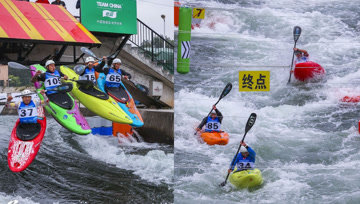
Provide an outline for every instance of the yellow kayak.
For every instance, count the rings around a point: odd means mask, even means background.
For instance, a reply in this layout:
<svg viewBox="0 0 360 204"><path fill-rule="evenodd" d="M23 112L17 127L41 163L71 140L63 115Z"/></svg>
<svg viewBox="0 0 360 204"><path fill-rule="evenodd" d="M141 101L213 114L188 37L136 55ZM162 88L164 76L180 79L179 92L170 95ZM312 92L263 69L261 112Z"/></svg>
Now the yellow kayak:
<svg viewBox="0 0 360 204"><path fill-rule="evenodd" d="M262 184L263 180L261 172L259 169L247 170L236 172L237 168L235 167L234 171L231 174L229 178L230 183L231 183L238 188L250 188L258 186Z"/></svg>
<svg viewBox="0 0 360 204"><path fill-rule="evenodd" d="M71 92L84 106L97 115L104 118L114 122L126 124L130 124L133 122L129 116L122 110L114 99L103 92L94 86L94 87L90 88L86 88L82 86L79 86L79 83L69 80L65 81L73 83L73 88ZM71 69L61 65L60 69L63 74L68 76L69 79L78 80L78 75Z"/></svg>

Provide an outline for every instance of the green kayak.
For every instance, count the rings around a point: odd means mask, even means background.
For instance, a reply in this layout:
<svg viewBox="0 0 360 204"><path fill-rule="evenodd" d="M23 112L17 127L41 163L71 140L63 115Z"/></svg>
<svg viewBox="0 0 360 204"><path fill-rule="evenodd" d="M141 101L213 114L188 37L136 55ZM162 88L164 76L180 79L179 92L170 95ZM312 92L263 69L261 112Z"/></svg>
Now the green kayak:
<svg viewBox="0 0 360 204"><path fill-rule="evenodd" d="M49 105L45 106L45 108L49 114L51 114L56 121L68 130L77 134L84 135L91 133L91 129L83 115L81 113L77 104L69 93L58 92L58 93L51 94L47 95L49 99ZM46 72L46 68L38 64L36 65L31 65L30 67L31 71L31 75L34 76L37 71ZM45 88L43 82L34 82L36 90L37 88L39 98L42 100L44 99L42 95L39 92Z"/></svg>

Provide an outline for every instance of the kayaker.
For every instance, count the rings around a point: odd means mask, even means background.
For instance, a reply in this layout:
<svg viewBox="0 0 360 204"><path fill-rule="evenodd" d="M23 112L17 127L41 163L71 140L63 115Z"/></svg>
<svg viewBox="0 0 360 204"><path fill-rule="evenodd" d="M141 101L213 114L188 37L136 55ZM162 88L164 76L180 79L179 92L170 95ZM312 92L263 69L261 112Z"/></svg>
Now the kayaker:
<svg viewBox="0 0 360 204"><path fill-rule="evenodd" d="M105 86L108 87L118 87L120 86L121 78L123 78L129 80L131 77L132 76L124 71L125 70L120 69L121 64L121 60L119 58L115 58L112 63L110 69L109 67L105 67L100 71L99 72L103 73L106 75Z"/></svg>
<svg viewBox="0 0 360 204"><path fill-rule="evenodd" d="M309 61L309 55L307 51L302 49L296 48L294 48L296 58L295 60L295 64Z"/></svg>
<svg viewBox="0 0 360 204"><path fill-rule="evenodd" d="M256 154L255 151L244 142L241 142L241 145L245 148L241 148L239 153L236 158L234 158L230 166L228 171L229 173L233 171L236 165L237 169L236 171L241 171L245 170L254 169L255 159Z"/></svg>
<svg viewBox="0 0 360 204"><path fill-rule="evenodd" d="M221 130L221 125L223 117L221 113L216 107L214 104L211 114L210 115L210 116L204 118L200 124L196 129L197 131L201 131L202 128L205 124L205 132L220 132Z"/></svg>
<svg viewBox="0 0 360 204"><path fill-rule="evenodd" d="M38 124L37 122L38 116L37 107L39 106L43 106L47 105L48 101L48 99L46 95L45 94L45 90L41 90L40 93L44 96L44 100L41 101L37 100L32 100L32 95L31 97L32 92L29 90L25 89L25 90L21 92L21 95L25 95L26 96L22 96L22 102L13 103L10 101L14 98L12 96L8 96L7 101L5 105L6 108L13 109L17 109L20 120L20 127L23 128L30 128L34 126L34 124Z"/></svg>
<svg viewBox="0 0 360 204"><path fill-rule="evenodd" d="M36 72L31 81L34 83L34 82L39 81L43 81L46 90L53 89L61 85L61 82L60 77L62 77L66 80L69 78L60 71L56 70L55 63L53 60L48 60L45 64L45 66L47 70L44 74L40 70ZM53 94L58 92L56 91L47 91L46 94L48 95Z"/></svg>
<svg viewBox="0 0 360 204"><path fill-rule="evenodd" d="M95 59L92 57L88 57L85 59L85 63L86 67L79 67L82 69L76 70L75 71L78 75L79 73L79 80L86 80L91 81L95 84L96 83L95 72L102 72L103 67L105 66L105 62L107 58L106 56L103 56L101 63L95 66Z"/></svg>

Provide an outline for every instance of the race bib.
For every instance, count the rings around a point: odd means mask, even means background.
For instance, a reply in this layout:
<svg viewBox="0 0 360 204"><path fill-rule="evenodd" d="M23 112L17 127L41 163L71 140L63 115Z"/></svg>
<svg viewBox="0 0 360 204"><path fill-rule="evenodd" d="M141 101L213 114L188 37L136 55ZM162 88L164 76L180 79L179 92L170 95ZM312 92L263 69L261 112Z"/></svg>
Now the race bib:
<svg viewBox="0 0 360 204"><path fill-rule="evenodd" d="M21 118L26 118L33 117L37 117L38 113L37 115L37 108L35 107L33 108L27 108L19 109L18 114L20 119Z"/></svg>
<svg viewBox="0 0 360 204"><path fill-rule="evenodd" d="M61 83L60 78L54 77L46 79L44 83L45 83L45 88L49 88L50 87L61 85Z"/></svg>
<svg viewBox="0 0 360 204"><path fill-rule="evenodd" d="M121 75L109 74L106 76L106 81L114 83L120 83L121 81Z"/></svg>
<svg viewBox="0 0 360 204"><path fill-rule="evenodd" d="M208 122L206 125L206 129L208 130L215 131L219 131L221 127L221 124L218 122Z"/></svg>
<svg viewBox="0 0 360 204"><path fill-rule="evenodd" d="M254 162L238 162L237 165L237 169L240 170L253 169L254 167Z"/></svg>
<svg viewBox="0 0 360 204"><path fill-rule="evenodd" d="M94 74L84 74L83 77L83 79L94 82L95 84L96 80Z"/></svg>

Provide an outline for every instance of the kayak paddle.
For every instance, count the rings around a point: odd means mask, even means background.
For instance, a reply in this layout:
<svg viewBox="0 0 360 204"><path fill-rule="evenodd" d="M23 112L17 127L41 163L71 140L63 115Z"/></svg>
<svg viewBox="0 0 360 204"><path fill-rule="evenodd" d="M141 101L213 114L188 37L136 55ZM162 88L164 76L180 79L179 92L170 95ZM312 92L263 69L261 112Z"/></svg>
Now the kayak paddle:
<svg viewBox="0 0 360 204"><path fill-rule="evenodd" d="M242 139L238 149L234 157L233 161L236 161L237 157L241 147L241 144L244 140L247 133L252 127L254 124L256 120L257 115L255 113L251 113L251 114L247 122L245 129L245 133ZM225 186L230 173L229 171L226 177L225 181L220 184L221 187Z"/></svg>
<svg viewBox="0 0 360 204"><path fill-rule="evenodd" d="M25 70L32 69L28 67L16 62L8 62L8 67L15 69L27 69Z"/></svg>
<svg viewBox="0 0 360 204"><path fill-rule="evenodd" d="M47 90L45 90L45 92L50 91L68 92L70 92L71 91L73 87L71 83L65 83L61 85L60 85L57 87ZM27 96L38 93L36 92L31 92L31 93L14 96L17 97ZM8 98L0 98L0 100L4 100Z"/></svg>
<svg viewBox="0 0 360 204"><path fill-rule="evenodd" d="M300 27L299 26L295 26L293 30L294 44L294 48L296 48L296 45L297 41L299 38L301 34L301 30L302 31ZM291 65L290 75L289 78L288 83L290 83L292 71L294 59L295 54L295 50L293 50L293 53Z"/></svg>
<svg viewBox="0 0 360 204"><path fill-rule="evenodd" d="M80 50L84 53L90 56L96 58L94 59L102 60L100 59L89 49L85 47L81 47Z"/></svg>
<svg viewBox="0 0 360 204"><path fill-rule="evenodd" d="M224 89L221 94L218 100L213 106L216 106L220 100L226 96L231 90L232 88L232 84L229 82ZM213 109L211 109L207 116L208 117L211 113ZM193 134L196 135L197 131Z"/></svg>

